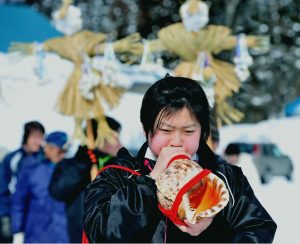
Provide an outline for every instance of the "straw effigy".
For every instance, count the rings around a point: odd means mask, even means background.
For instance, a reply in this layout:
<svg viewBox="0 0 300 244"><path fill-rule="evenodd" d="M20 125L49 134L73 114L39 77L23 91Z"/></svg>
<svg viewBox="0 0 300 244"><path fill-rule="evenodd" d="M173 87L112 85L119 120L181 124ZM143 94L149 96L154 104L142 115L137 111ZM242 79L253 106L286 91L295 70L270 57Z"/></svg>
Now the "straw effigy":
<svg viewBox="0 0 300 244"><path fill-rule="evenodd" d="M149 42L151 52L157 52L166 51L175 54L180 57L180 62L173 72L178 76L183 76L192 78L193 73L199 69L197 62L197 55L201 52L206 52L209 62L210 73L214 73L216 80L214 84L215 102L218 124L220 127L223 123L230 124L233 122L239 122L243 117L243 113L234 108L227 103L226 99L236 93L240 89L241 83L234 70L234 65L224 61L218 60L212 56L226 50L230 50L236 47L237 41L237 37L231 34L231 30L227 27L219 25L209 25L196 32L188 31L182 23L176 23L161 29L158 33L158 39ZM246 38L247 46L251 48L265 48L268 38L264 36L247 36ZM203 3L202 1L190 0L186 2L191 5L190 6L189 12L195 12L198 3Z"/></svg>
<svg viewBox="0 0 300 244"><path fill-rule="evenodd" d="M74 137L80 139L82 143L95 146L99 146L103 145L105 140L112 141L116 135L114 131L110 129L104 117L105 113L103 106L103 101L107 103L110 108L117 106L121 97L124 92L123 88L116 87L109 84L104 84L101 80L101 74L99 74L100 83L92 89L94 99L90 100L86 99L79 93L79 81L82 76L82 67L84 54L91 56L98 54L103 54L105 48L106 34L88 31L82 31L73 35L50 39L44 42L42 47L45 52L55 52L63 58L70 60L74 63L74 67L63 90L59 96L56 105L57 110L64 115L75 117L75 126ZM136 33L112 43L115 52L126 53L136 53L138 49L142 48L140 42L140 35ZM98 121L98 136L95 142L87 141L85 136L81 128L83 120L88 120L95 119ZM20 52L25 55L35 53L35 44L31 43L12 43L10 47L10 52Z"/></svg>

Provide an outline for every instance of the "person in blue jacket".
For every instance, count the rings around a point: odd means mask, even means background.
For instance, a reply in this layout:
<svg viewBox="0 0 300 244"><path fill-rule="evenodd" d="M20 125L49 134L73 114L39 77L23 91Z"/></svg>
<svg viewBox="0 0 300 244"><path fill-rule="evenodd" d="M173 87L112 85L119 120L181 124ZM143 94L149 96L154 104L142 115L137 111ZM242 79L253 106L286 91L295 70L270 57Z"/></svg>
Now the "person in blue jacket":
<svg viewBox="0 0 300 244"><path fill-rule="evenodd" d="M63 160L67 148L68 138L66 133L60 131L56 131L49 134L46 138L44 148L44 154L41 158L39 164L32 164L22 168L19 174L19 178L16 186L16 190L12 197L12 210L11 214L12 218L12 230L14 234L13 243L26 243L30 242L39 243L45 242L50 243L65 243L69 241L67 229L67 223L65 211L65 204L56 200L50 196L48 189L49 183L56 165Z"/></svg>
<svg viewBox="0 0 300 244"><path fill-rule="evenodd" d="M18 173L23 166L30 162L31 163L37 161L35 160L42 152L41 143L42 143L45 131L44 126L40 122L36 121L30 121L24 124L24 132L22 140L22 146L18 149L14 151L7 154L0 165L0 243L12 241L12 235L10 222L11 200L11 195L15 192L15 188L18 177Z"/></svg>

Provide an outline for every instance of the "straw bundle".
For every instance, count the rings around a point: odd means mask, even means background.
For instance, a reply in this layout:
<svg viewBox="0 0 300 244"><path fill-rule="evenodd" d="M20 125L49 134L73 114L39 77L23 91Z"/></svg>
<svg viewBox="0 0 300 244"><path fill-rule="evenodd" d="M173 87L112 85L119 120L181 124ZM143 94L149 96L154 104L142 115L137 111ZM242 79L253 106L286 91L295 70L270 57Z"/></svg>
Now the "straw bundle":
<svg viewBox="0 0 300 244"><path fill-rule="evenodd" d="M59 16L61 19L65 18L68 10L68 7L74 2L71 0L62 0L62 5L60 9L59 10Z"/></svg>
<svg viewBox="0 0 300 244"><path fill-rule="evenodd" d="M189 61L195 61L197 57L197 53L201 51L205 51L216 54L225 49L227 49L227 44L232 38L230 29L224 26L211 25L197 32L191 32L186 30L182 23L176 23L161 29L158 34L159 39L162 43L166 50L174 53L178 55L182 60ZM155 47L151 48L155 50Z"/></svg>
<svg viewBox="0 0 300 244"><path fill-rule="evenodd" d="M167 50L175 53L182 59L181 63L175 68L174 73L179 76L184 76L192 78L193 73L199 69L196 62L197 58L197 54L201 51L205 51L207 53L209 61L210 69L205 70L204 76L212 76L211 72L216 76L216 80L214 88L215 94L216 107L223 103L230 96L239 90L241 84L234 71L234 67L232 64L222 61L214 59L212 54L216 54L225 49L229 49L229 46L234 47L233 38L228 27L211 25L204 29L196 33L187 31L181 23L177 23L162 29L159 33L159 39L165 48ZM221 122L230 123L230 120L224 115L230 110L223 111L220 107L221 117ZM152 50L156 50L155 43L152 43Z"/></svg>
<svg viewBox="0 0 300 244"><path fill-rule="evenodd" d="M217 119L217 125L219 129L222 125L222 122L226 122L225 123L230 125L231 124L234 122L239 122L244 116L244 114L230 105L225 101L221 102L217 102L218 106L216 106L216 112L217 116L216 121Z"/></svg>

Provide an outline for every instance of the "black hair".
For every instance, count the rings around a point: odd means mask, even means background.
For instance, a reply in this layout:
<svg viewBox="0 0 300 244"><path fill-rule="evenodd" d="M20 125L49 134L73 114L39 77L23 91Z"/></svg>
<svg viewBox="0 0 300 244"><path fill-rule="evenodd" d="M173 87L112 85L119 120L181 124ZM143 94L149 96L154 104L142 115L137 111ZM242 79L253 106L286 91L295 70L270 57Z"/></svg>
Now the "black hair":
<svg viewBox="0 0 300 244"><path fill-rule="evenodd" d="M25 122L24 128L24 132L22 140L22 145L25 145L27 142L29 135L33 132L38 131L42 133L43 134L45 134L45 129L43 125L40 122L36 121L30 121L26 123Z"/></svg>
<svg viewBox="0 0 300 244"><path fill-rule="evenodd" d="M211 117L210 123L211 127L211 138L213 142L219 142L220 140L219 130L217 125L215 116L214 116L212 112Z"/></svg>
<svg viewBox="0 0 300 244"><path fill-rule="evenodd" d="M206 141L210 132L210 121L209 123L210 113L209 104L205 93L200 83L189 78L181 77L173 77L167 74L166 77L153 84L146 92L143 99L140 114L140 119L148 140L149 133L154 136L163 118L180 110L185 107L192 113L199 122L201 126L201 135L200 142L202 140ZM157 116L160 116L156 128L154 127Z"/></svg>
<svg viewBox="0 0 300 244"><path fill-rule="evenodd" d="M225 150L225 154L228 155L239 155L240 153L240 149L238 145L239 144L234 143L230 143L226 148Z"/></svg>
<svg viewBox="0 0 300 244"><path fill-rule="evenodd" d="M117 132L120 132L121 128L121 124L116 120L111 117L107 116L105 116L105 118L109 127L113 130ZM93 119L91 121L92 125L92 129L94 138L97 138L97 130L98 124L97 120Z"/></svg>

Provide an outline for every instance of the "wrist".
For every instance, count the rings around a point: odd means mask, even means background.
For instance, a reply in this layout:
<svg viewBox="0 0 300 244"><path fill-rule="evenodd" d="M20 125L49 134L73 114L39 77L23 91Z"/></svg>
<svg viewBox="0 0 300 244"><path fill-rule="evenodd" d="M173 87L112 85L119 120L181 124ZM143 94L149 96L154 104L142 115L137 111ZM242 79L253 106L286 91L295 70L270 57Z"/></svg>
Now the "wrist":
<svg viewBox="0 0 300 244"><path fill-rule="evenodd" d="M154 173L153 172L152 170L148 176L150 178L154 180L156 180L156 179L158 176Z"/></svg>

